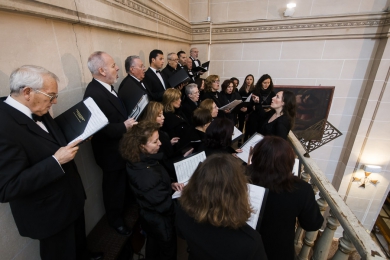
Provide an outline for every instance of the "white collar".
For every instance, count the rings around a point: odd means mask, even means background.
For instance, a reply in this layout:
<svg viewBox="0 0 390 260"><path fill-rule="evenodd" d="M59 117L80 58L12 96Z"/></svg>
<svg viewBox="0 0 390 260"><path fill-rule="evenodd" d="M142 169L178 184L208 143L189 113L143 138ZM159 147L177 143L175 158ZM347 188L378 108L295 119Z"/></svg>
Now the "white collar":
<svg viewBox="0 0 390 260"><path fill-rule="evenodd" d="M32 113L30 109L26 106L19 102L9 95L5 101L4 102L21 112L27 116L32 119Z"/></svg>
<svg viewBox="0 0 390 260"><path fill-rule="evenodd" d="M95 80L99 82L99 83L103 85L103 87L104 87L111 93L112 93L112 89L111 85L110 85L95 78L94 77Z"/></svg>
<svg viewBox="0 0 390 260"><path fill-rule="evenodd" d="M140 82L140 80L134 76L130 74L129 75L139 82Z"/></svg>

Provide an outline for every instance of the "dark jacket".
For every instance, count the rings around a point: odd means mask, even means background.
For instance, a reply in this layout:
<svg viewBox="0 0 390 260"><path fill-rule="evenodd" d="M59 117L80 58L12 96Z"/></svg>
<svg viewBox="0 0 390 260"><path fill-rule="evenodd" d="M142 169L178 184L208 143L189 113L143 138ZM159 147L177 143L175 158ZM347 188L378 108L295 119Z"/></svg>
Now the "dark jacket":
<svg viewBox="0 0 390 260"><path fill-rule="evenodd" d="M111 171L123 169L125 168L125 161L120 154L119 149L119 143L124 133L126 133L126 129L124 122L127 118L127 111L119 99L113 95L97 81L94 78L88 85L84 95L84 99L88 97L92 98L108 119L109 123L108 125L94 135L91 142L96 163L105 171Z"/></svg>
<svg viewBox="0 0 390 260"><path fill-rule="evenodd" d="M9 202L14 219L20 235L36 239L43 239L54 235L66 228L72 223L83 213L85 197L84 189L74 160L60 166L56 160L52 157L59 148L68 145L62 132L48 112L43 117L43 122L50 133L46 132L31 119L21 112L0 100L0 139L0 203Z"/></svg>
<svg viewBox="0 0 390 260"><path fill-rule="evenodd" d="M182 111L186 118L188 122L188 123L192 125L192 120L193 112L199 105L198 101L197 103L196 103L191 100L188 96L186 96L181 104L181 107Z"/></svg>
<svg viewBox="0 0 390 260"><path fill-rule="evenodd" d="M165 88L156 74L150 67L145 73L145 77L143 81L145 82L152 100L155 101L161 102L162 100L163 94L165 91L169 86L167 80L165 76L162 72L160 73L163 79L165 86Z"/></svg>
<svg viewBox="0 0 390 260"><path fill-rule="evenodd" d="M314 231L320 228L324 220L321 214L311 185L301 180L298 180L294 185L294 190L291 192L284 191L277 193L270 190L267 199L265 206L263 218L261 223L256 229L262 237L267 238L263 241L265 250L269 259L280 260L280 259L293 260L295 255L294 250L294 240L296 219L298 219L299 223L304 230L309 231Z"/></svg>
<svg viewBox="0 0 390 260"><path fill-rule="evenodd" d="M171 240L173 233L174 211L171 196L171 181L169 176L165 169L159 162L162 158L163 154L159 153L158 154L148 155L140 154L140 161L135 163L127 162L127 172L130 186L134 193L139 206L141 222L142 227L148 235L158 240L167 241Z"/></svg>
<svg viewBox="0 0 390 260"><path fill-rule="evenodd" d="M168 64L167 65L162 71L162 72L167 80L179 69L179 64L177 68L178 69L175 69ZM169 86L172 87L176 87L174 86Z"/></svg>
<svg viewBox="0 0 390 260"><path fill-rule="evenodd" d="M184 212L179 204L176 208L176 222L175 220L178 235L187 241L189 252L189 260L215 260L219 259L228 260L256 260L267 260L261 237L256 231L246 224L242 227L236 230L230 228L220 227L216 227L207 223L198 223Z"/></svg>

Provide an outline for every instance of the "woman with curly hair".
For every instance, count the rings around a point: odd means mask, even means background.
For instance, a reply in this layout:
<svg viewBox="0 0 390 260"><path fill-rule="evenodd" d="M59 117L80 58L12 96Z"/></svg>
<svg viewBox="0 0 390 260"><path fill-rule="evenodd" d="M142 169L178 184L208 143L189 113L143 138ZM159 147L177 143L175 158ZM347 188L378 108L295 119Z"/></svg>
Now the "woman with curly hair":
<svg viewBox="0 0 390 260"><path fill-rule="evenodd" d="M266 136L253 148L252 164L247 167L247 171L251 179L253 184L261 186L269 189L269 191L265 205L263 217L261 223L257 225L256 229L264 238L264 247L269 259L281 260L279 259L293 260L295 255L294 248L294 241L296 220L298 219L300 226L307 231L314 231L319 229L323 223L323 219L318 206L315 200L315 196L311 185L294 176L292 172L295 161L295 154L290 144L285 140L279 137L273 136Z"/></svg>
<svg viewBox="0 0 390 260"><path fill-rule="evenodd" d="M174 228L174 209L171 197L172 190L182 190L183 184L172 183L168 174L164 168L159 162L162 158L162 153L158 153L161 144L158 132L160 125L154 122L142 121L125 134L121 142L121 151L122 155L127 161L126 168L130 186L136 197L137 204L139 205L139 213L142 229L147 233L146 251L146 259L166 259L172 260L176 259L176 236Z"/></svg>
<svg viewBox="0 0 390 260"><path fill-rule="evenodd" d="M218 108L219 108L229 103L225 96L223 95L219 92L220 88L220 80L218 75L210 75L206 78L205 83L205 88L204 99L212 99L215 103ZM226 114L230 113L230 110L223 110L218 115L218 117L225 117L225 113Z"/></svg>
<svg viewBox="0 0 390 260"><path fill-rule="evenodd" d="M230 156L225 154L214 154L201 163L196 170L183 190L182 195L179 199L179 205L176 212L176 224L178 235L186 240L189 248L189 259L193 260L214 259L234 260L239 259L245 260L254 259L267 259L264 250L261 236L246 223L252 212L248 197L247 179L245 175L242 167L238 161L232 160Z"/></svg>

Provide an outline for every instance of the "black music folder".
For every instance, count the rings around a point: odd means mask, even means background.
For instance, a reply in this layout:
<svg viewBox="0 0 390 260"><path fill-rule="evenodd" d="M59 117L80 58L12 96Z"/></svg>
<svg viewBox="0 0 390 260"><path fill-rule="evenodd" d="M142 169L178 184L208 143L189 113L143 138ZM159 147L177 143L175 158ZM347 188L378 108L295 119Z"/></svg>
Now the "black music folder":
<svg viewBox="0 0 390 260"><path fill-rule="evenodd" d="M186 69L180 69L174 73L168 80L169 85L174 88L175 87L179 86L181 84L186 83L190 81L191 81L191 79Z"/></svg>
<svg viewBox="0 0 390 260"><path fill-rule="evenodd" d="M108 124L108 120L104 114L97 105L91 97L90 97L78 103L54 119L61 129L65 136L66 140L70 143L76 140L80 139L85 140L101 129Z"/></svg>
<svg viewBox="0 0 390 260"><path fill-rule="evenodd" d="M138 87L134 87L131 91L131 96L127 97L125 98L127 99L121 99L127 111L128 118L132 118L137 119L141 114L148 103L149 101L148 96L145 92L145 91Z"/></svg>
<svg viewBox="0 0 390 260"><path fill-rule="evenodd" d="M206 72L210 69L209 68L210 61L208 61L204 63L200 66L191 68L193 69L191 70L195 72L201 72L199 71Z"/></svg>

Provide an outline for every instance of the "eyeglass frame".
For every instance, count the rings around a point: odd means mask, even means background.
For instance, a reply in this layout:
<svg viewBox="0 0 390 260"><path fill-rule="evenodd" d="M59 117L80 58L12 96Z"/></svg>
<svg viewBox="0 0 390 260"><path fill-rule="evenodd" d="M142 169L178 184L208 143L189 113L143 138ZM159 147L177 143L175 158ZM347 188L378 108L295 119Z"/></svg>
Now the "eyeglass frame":
<svg viewBox="0 0 390 260"><path fill-rule="evenodd" d="M33 89L34 91L42 94L50 98L50 102L54 101L53 100L58 98L58 94L52 95L50 95L41 91L37 90L38 89Z"/></svg>

